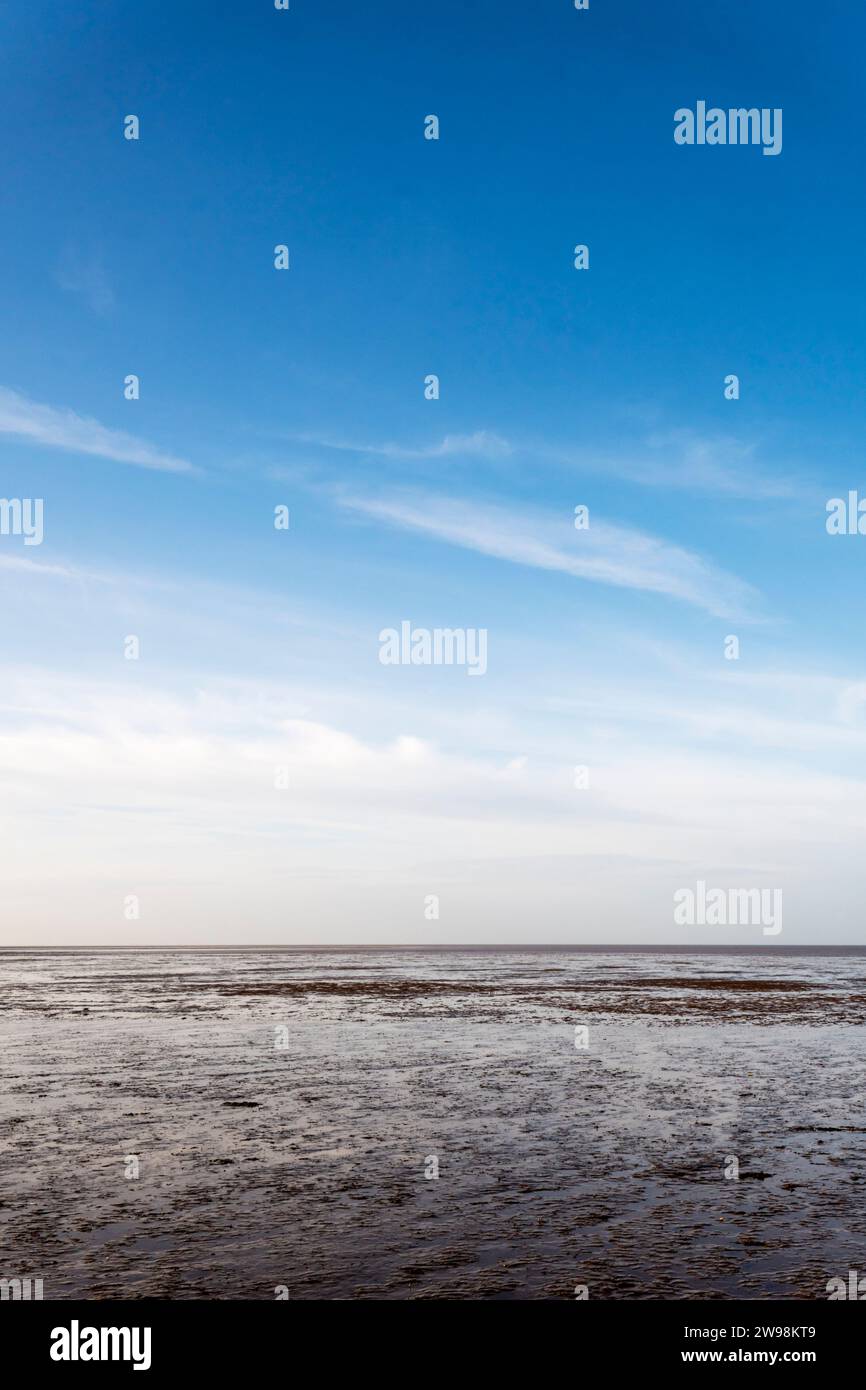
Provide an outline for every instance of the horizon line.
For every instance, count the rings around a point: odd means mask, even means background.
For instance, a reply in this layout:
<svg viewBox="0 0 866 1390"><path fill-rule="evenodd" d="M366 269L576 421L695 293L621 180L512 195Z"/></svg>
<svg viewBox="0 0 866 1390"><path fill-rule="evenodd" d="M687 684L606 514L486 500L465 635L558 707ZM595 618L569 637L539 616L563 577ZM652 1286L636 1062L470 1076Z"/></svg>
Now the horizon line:
<svg viewBox="0 0 866 1390"><path fill-rule="evenodd" d="M395 951L463 950L517 952L568 950L615 951L619 950L692 952L744 950L748 951L821 950L866 950L864 943L779 943L775 942L735 943L712 942L700 944L685 944L669 942L647 943L620 942L616 943L591 942L515 943L452 942L412 943L232 943L207 945L183 943L110 945L81 943L61 945L0 944L0 952L23 951L73 952L80 951L128 952L133 951L198 951L207 952L268 951Z"/></svg>

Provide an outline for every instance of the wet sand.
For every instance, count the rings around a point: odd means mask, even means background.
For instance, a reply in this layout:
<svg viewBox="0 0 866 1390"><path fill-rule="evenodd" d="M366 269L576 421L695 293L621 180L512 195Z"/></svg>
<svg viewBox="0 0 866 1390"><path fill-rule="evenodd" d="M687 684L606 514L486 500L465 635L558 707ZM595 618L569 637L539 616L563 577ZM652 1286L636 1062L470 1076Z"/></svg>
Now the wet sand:
<svg viewBox="0 0 866 1390"><path fill-rule="evenodd" d="M575 952L549 951L0 952L0 1028L4 1081L0 1103L0 1275L43 1277L46 1298L266 1298L285 1285L291 1298L571 1298L585 1284L592 1299L826 1299L826 1280L866 1266L866 1104L862 1082L866 953ZM575 1046L575 1026L588 1028L588 1047ZM740 1178L724 1177L736 1156Z"/></svg>

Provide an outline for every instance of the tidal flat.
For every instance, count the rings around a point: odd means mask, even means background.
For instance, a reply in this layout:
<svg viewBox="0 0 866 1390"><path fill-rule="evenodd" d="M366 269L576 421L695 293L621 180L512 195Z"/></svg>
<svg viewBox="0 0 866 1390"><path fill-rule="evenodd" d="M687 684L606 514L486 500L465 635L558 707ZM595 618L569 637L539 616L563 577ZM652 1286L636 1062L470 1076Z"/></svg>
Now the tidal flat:
<svg viewBox="0 0 866 1390"><path fill-rule="evenodd" d="M863 1083L866 952L858 950L599 950L551 947L534 949L304 949L5 951L0 954L0 1165L0 1276L43 1278L45 1299L573 1299L583 1287L592 1299L825 1299L827 1280L866 1268L866 1104Z"/></svg>

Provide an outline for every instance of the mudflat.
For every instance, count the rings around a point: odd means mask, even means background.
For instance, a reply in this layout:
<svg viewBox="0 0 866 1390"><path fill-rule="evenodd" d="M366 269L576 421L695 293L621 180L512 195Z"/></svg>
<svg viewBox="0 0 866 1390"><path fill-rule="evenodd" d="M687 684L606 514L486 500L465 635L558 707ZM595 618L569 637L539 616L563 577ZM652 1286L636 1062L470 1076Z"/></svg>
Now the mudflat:
<svg viewBox="0 0 866 1390"><path fill-rule="evenodd" d="M0 1044L4 1077L0 1102L0 1276L42 1278L45 1298L570 1299L583 1286L591 1299L826 1299L827 1281L866 1267L866 1104L862 1087L866 952L544 950L7 951L0 953Z"/></svg>

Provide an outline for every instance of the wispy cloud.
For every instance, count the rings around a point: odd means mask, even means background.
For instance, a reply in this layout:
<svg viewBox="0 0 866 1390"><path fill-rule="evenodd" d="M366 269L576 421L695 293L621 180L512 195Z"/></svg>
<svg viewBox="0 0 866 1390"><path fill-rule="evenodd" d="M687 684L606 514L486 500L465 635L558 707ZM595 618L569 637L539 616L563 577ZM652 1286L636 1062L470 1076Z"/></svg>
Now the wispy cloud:
<svg viewBox="0 0 866 1390"><path fill-rule="evenodd" d="M19 572L29 576L53 578L76 581L97 577L71 566L64 564L47 563L30 559L26 557L0 554L0 569L12 572Z"/></svg>
<svg viewBox="0 0 866 1390"><path fill-rule="evenodd" d="M761 464L758 446L729 435L705 436L691 429L654 430L619 444L616 450L590 447L584 442L574 446L542 438L508 438L489 430L450 434L429 444L370 443L313 432L291 436L294 441L329 451L394 460L419 461L465 457L497 462L509 459L558 470L564 467L621 479L649 488L663 487L745 501L783 501L802 497L810 491L807 481L788 468L776 473Z"/></svg>
<svg viewBox="0 0 866 1390"><path fill-rule="evenodd" d="M479 430L469 434L452 434L444 436L440 441L428 445L410 446L388 443L374 445L330 438L319 435L309 434L296 436L300 442L336 451L390 458L422 460L458 456L497 459L509 456L512 452L512 446L509 441L487 430Z"/></svg>
<svg viewBox="0 0 866 1390"><path fill-rule="evenodd" d="M757 594L749 585L709 564L696 554L645 533L591 519L590 529L576 531L569 517L426 495L403 493L392 498L368 497L338 493L336 498L343 507L401 528L421 531L449 543L507 561L614 586L655 592L685 601L719 617L746 617L755 604Z"/></svg>
<svg viewBox="0 0 866 1390"><path fill-rule="evenodd" d="M35 402L15 390L0 387L0 433L43 446L59 448L71 452L96 456L151 469L180 473L191 473L199 471L188 461L165 453L132 435L105 427L93 419L79 415L68 409L60 409Z"/></svg>
<svg viewBox="0 0 866 1390"><path fill-rule="evenodd" d="M684 429L650 435L646 442L647 454L631 463L632 477L648 485L669 486L750 500L784 500L802 495L806 489L803 481L789 472L775 476L760 467L757 446L731 437L702 437Z"/></svg>
<svg viewBox="0 0 866 1390"><path fill-rule="evenodd" d="M522 445L520 450L539 460L558 466L626 480L643 487L674 489L742 501L784 501L803 497L810 493L809 482L788 469L775 473L762 466L757 445L728 436L706 437L686 428L654 432L633 441L620 443L615 450L553 444L542 440L533 445Z"/></svg>
<svg viewBox="0 0 866 1390"><path fill-rule="evenodd" d="M61 262L56 272L56 279L61 288L82 298L93 312L101 316L109 315L115 304L115 294L105 269L101 255L94 251L86 253L75 247L68 247L64 252Z"/></svg>

